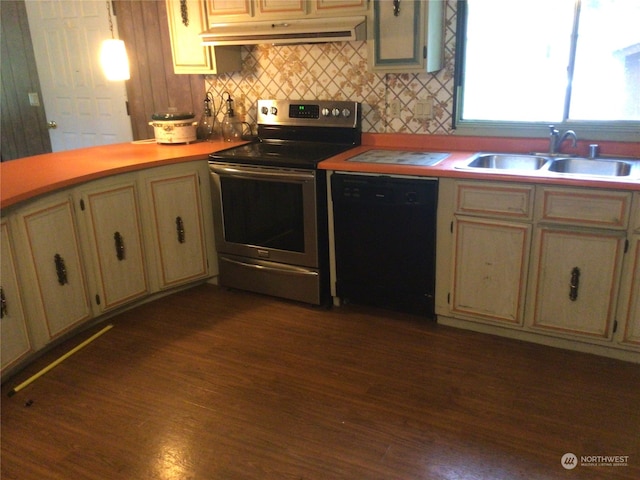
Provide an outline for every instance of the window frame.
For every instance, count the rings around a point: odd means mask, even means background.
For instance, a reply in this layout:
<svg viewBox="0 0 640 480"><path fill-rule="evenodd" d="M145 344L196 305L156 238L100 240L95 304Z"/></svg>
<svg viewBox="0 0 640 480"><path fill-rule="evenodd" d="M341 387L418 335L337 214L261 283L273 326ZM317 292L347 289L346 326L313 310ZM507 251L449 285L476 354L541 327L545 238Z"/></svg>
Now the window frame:
<svg viewBox="0 0 640 480"><path fill-rule="evenodd" d="M544 122L499 121L483 120L469 120L461 118L464 95L464 69L466 50L467 0L457 0L457 7L455 63L454 76L453 121L452 128L455 134L467 136L531 137L548 137L550 123ZM575 131L580 139L640 142L640 121L603 121L567 120L552 124L561 129L571 129Z"/></svg>

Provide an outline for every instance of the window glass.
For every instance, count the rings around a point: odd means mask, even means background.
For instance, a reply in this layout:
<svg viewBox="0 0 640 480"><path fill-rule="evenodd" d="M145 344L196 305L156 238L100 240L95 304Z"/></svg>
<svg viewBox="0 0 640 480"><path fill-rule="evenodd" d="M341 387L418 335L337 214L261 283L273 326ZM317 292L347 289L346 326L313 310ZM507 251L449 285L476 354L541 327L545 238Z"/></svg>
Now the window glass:
<svg viewBox="0 0 640 480"><path fill-rule="evenodd" d="M472 121L560 123L569 120L640 120L640 0L540 0L528 2L514 2L510 0L467 0L466 34L463 38L465 43L462 76L462 94L459 119ZM577 42L572 50L572 39L575 20L578 26ZM574 61L573 79L569 76Z"/></svg>
<svg viewBox="0 0 640 480"><path fill-rule="evenodd" d="M570 113L569 118L577 120L640 120L640 0L582 0L581 5Z"/></svg>

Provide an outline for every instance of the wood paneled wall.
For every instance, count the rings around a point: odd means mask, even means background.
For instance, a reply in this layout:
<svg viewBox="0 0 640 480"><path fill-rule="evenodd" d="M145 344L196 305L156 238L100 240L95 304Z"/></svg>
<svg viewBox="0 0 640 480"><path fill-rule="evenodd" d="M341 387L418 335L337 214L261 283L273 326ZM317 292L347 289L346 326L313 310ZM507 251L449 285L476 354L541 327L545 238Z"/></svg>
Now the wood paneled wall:
<svg viewBox="0 0 640 480"><path fill-rule="evenodd" d="M2 0L0 7L1 22L0 27L1 59L1 108L0 152L2 161L44 153L52 152L50 139L46 124L46 116L40 86L24 0ZM28 95L31 91L37 93L40 100L40 107L30 106Z"/></svg>
<svg viewBox="0 0 640 480"><path fill-rule="evenodd" d="M165 0L148 1L130 0L116 0L114 2L120 39L125 41L131 68L131 79L126 82L133 135L134 140L154 138L153 127L148 125L153 113L167 111L170 107L182 112L186 111L193 112L199 118L205 93L204 75L174 75Z"/></svg>

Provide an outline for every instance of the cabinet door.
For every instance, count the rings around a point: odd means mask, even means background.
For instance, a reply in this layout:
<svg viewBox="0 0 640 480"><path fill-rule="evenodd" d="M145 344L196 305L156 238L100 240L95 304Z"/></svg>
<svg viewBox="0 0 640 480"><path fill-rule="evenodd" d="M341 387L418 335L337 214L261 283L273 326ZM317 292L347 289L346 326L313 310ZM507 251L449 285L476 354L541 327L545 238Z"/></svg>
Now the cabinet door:
<svg viewBox="0 0 640 480"><path fill-rule="evenodd" d="M549 227L542 227L537 230L536 235L534 262L532 266L532 288L529 293L532 307L527 315L529 325L534 329L572 336L597 339L610 339L616 304L616 296L625 241L624 232L602 231L572 231Z"/></svg>
<svg viewBox="0 0 640 480"><path fill-rule="evenodd" d="M390 72L432 72L441 69L443 64L443 1L400 1L397 16L394 10L394 2L388 1L373 1L373 12L369 26L372 38L369 42L369 56L371 69L375 71Z"/></svg>
<svg viewBox="0 0 640 480"><path fill-rule="evenodd" d="M315 10L318 16L331 16L350 15L358 13L365 14L367 9L368 0L315 0L312 2Z"/></svg>
<svg viewBox="0 0 640 480"><path fill-rule="evenodd" d="M199 177L197 170L189 172L147 179L147 192L151 199L153 225L152 236L157 249L160 276L160 288L166 288L205 277L208 273L207 257Z"/></svg>
<svg viewBox="0 0 640 480"><path fill-rule="evenodd" d="M177 0L166 0L167 12L174 70L175 74L213 74L241 70L241 54L239 46L210 47L202 47L200 33L208 29L204 2L200 0L188 0L184 4Z"/></svg>
<svg viewBox="0 0 640 480"><path fill-rule="evenodd" d="M32 323L36 324L36 318L43 318L47 331L45 335L38 343L44 343L50 338L63 333L72 327L90 318L91 312L77 233L70 196L65 194L51 196L20 211L17 218L24 240L23 248L27 250L21 253L20 258L24 258L26 281L33 286L24 292L26 310L30 313L29 318Z"/></svg>
<svg viewBox="0 0 640 480"><path fill-rule="evenodd" d="M96 301L100 310L110 309L145 295L148 290L144 261L137 195L135 181L121 181L117 182L99 182L88 188L80 191L81 203L84 207L83 216L88 238L89 248L92 254L94 273L97 282L98 296Z"/></svg>
<svg viewBox="0 0 640 480"><path fill-rule="evenodd" d="M261 17L275 17L284 19L301 18L308 14L308 4L307 0L256 0L257 6L257 15Z"/></svg>
<svg viewBox="0 0 640 480"><path fill-rule="evenodd" d="M619 328L622 328L622 343L640 349L640 235L633 235L628 254L627 263L628 267L625 271L621 287L619 311L617 318L620 323Z"/></svg>
<svg viewBox="0 0 640 480"><path fill-rule="evenodd" d="M229 21L248 21L252 19L254 15L252 0L206 0L206 8L209 22L209 26L216 23L221 23Z"/></svg>
<svg viewBox="0 0 640 480"><path fill-rule="evenodd" d="M0 226L0 246L1 250L0 261L0 313L1 369L3 373L31 351L31 343L28 335L16 271L13 252L10 243L7 223L4 219Z"/></svg>
<svg viewBox="0 0 640 480"><path fill-rule="evenodd" d="M531 229L531 225L525 224L459 217L455 220L454 259L454 266L451 308L454 313L470 316L480 319L507 324L522 325Z"/></svg>

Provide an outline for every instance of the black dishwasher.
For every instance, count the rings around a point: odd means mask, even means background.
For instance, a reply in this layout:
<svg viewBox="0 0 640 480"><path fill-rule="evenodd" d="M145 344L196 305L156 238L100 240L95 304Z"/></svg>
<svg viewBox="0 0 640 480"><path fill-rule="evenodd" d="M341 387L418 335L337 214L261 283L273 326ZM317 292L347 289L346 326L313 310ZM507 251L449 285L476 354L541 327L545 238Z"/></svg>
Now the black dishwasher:
<svg viewBox="0 0 640 480"><path fill-rule="evenodd" d="M331 176L334 222L336 269L336 295L344 301L365 304L434 317L436 225L438 182L435 178L418 179L410 178L335 173Z"/></svg>

